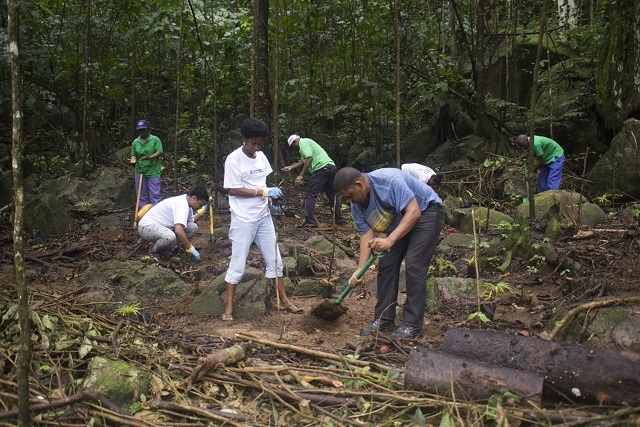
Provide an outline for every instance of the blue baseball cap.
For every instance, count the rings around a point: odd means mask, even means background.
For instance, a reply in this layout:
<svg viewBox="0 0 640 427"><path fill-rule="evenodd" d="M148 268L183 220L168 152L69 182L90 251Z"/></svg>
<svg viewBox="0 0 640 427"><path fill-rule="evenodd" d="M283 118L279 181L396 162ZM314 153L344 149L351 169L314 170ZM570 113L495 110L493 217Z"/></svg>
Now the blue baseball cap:
<svg viewBox="0 0 640 427"><path fill-rule="evenodd" d="M149 128L148 122L145 120L139 120L137 123L136 130L147 129Z"/></svg>

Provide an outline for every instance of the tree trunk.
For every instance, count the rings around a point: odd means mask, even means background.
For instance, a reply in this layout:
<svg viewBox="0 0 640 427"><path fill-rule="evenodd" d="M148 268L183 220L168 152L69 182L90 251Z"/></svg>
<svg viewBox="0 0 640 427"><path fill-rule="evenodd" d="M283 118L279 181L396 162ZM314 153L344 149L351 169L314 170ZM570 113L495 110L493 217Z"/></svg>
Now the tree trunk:
<svg viewBox="0 0 640 427"><path fill-rule="evenodd" d="M268 26L269 16L269 0L258 0L258 16L259 20L258 25L257 76L257 84L258 106L257 115L269 122L271 111L271 96L269 86L269 30Z"/></svg>
<svg viewBox="0 0 640 427"><path fill-rule="evenodd" d="M546 30L546 13L547 1L542 2L540 17L540 26L536 58L536 61L534 65L533 76L531 101L529 139L528 174L527 178L529 192L528 196L529 200L529 217L535 220L535 201L534 197L535 191L535 171L532 169L536 161L534 151L535 119L538 87L539 65L541 60L543 36Z"/></svg>
<svg viewBox="0 0 640 427"><path fill-rule="evenodd" d="M181 63L181 53L183 30L184 0L181 3L180 18L177 57L177 63L176 94L175 126L174 156L173 163L174 170L173 191L177 193L178 189L178 172L179 168L178 157L179 133L180 125L180 109L181 101L180 103L181 79L182 72Z"/></svg>
<svg viewBox="0 0 640 427"><path fill-rule="evenodd" d="M273 146L274 150L274 156L273 167L275 176L280 176L279 160L280 156L279 147L279 128L278 117L279 113L278 104L279 78L279 63L278 59L279 53L279 26L280 22L279 17L279 0L276 0L274 4L274 32L273 55L273 66L272 70L273 88L272 121Z"/></svg>
<svg viewBox="0 0 640 427"><path fill-rule="evenodd" d="M541 374L502 367L487 363L479 362L419 347L410 353L405 376L405 387L432 390L439 395L451 395L452 385L456 399L475 400L485 400L496 394L502 394L508 391L517 395L524 401L531 401L537 404L541 404L541 399L544 379Z"/></svg>
<svg viewBox="0 0 640 427"><path fill-rule="evenodd" d="M13 197L14 208L13 223L14 261L15 282L18 295L18 310L20 329L20 342L17 360L18 408L18 426L31 426L29 395L29 376L31 356L29 312L28 305L29 296L26 281L25 266L23 249L24 197L22 174L23 116L23 100L22 72L19 54L19 20L18 9L16 0L7 0L8 13L7 26L11 72L12 111L12 167L14 192Z"/></svg>
<svg viewBox="0 0 640 427"><path fill-rule="evenodd" d="M601 404L625 404L636 405L640 404L640 365L620 352L542 340L537 338L512 335L492 332L455 329L449 329L445 334L442 351L451 354L472 360L500 365L508 368L531 371L544 375L543 398L561 398L574 402L597 402Z"/></svg>
<svg viewBox="0 0 640 427"><path fill-rule="evenodd" d="M394 29L395 39L396 61L396 98L395 119L396 141L396 167L400 168L401 164L400 136L401 128L401 116L400 112L401 102L401 88L400 84L401 68L401 49L400 34L399 11L399 7L398 0L394 0Z"/></svg>
<svg viewBox="0 0 640 427"><path fill-rule="evenodd" d="M250 91L249 114L250 117L254 117L256 108L257 96L257 67L258 33L258 4L260 0L253 0L253 14L252 37L251 65L250 84Z"/></svg>
<svg viewBox="0 0 640 427"><path fill-rule="evenodd" d="M86 15L86 22L84 46L84 69L83 90L84 94L82 120L82 136L80 142L80 149L81 171L84 176L87 153L87 120L89 100L89 61L91 56L91 52L90 48L91 44L91 0L88 0L88 3Z"/></svg>

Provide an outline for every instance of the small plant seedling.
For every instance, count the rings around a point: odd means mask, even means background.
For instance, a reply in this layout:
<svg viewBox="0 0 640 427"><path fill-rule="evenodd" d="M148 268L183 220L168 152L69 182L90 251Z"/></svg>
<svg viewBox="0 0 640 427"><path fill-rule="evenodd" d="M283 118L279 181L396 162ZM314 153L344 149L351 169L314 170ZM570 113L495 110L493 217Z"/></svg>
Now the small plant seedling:
<svg viewBox="0 0 640 427"><path fill-rule="evenodd" d="M484 283L484 290L483 294L484 298L488 301L496 298L506 296L507 294L511 294L516 293L512 286L505 282L500 282L496 284L488 283Z"/></svg>
<svg viewBox="0 0 640 427"><path fill-rule="evenodd" d="M467 320L472 321L470 320L476 319L480 320L483 323L488 323L491 321L490 320L484 313L480 311L477 311L472 313L468 316Z"/></svg>
<svg viewBox="0 0 640 427"><path fill-rule="evenodd" d="M94 201L91 199L85 199L76 203L75 206L80 210L91 213L90 212L92 211L94 205Z"/></svg>
<svg viewBox="0 0 640 427"><path fill-rule="evenodd" d="M142 308L138 302L122 306L115 310L114 313L115 314L125 317L134 316L138 316L142 312Z"/></svg>
<svg viewBox="0 0 640 427"><path fill-rule="evenodd" d="M606 207L613 206L614 202L618 199L622 197L622 195L621 194L611 193L605 193L593 199L599 205Z"/></svg>

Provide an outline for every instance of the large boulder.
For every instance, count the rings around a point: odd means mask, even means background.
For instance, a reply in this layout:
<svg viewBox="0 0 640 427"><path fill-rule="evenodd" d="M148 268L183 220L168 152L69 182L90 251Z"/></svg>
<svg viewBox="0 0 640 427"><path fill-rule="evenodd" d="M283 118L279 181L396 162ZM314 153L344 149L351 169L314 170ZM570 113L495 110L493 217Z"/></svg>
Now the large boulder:
<svg viewBox="0 0 640 427"><path fill-rule="evenodd" d="M235 318L248 318L265 315L275 304L275 290L272 284L273 280L265 278L264 271L253 267L247 267L241 282L237 284L233 304L233 313ZM224 304L227 298L225 276L223 272L201 293L197 296L187 308L187 311L194 313L220 315L224 312ZM289 278L285 277L284 282L287 295L294 295L293 284Z"/></svg>
<svg viewBox="0 0 640 427"><path fill-rule="evenodd" d="M600 196L606 194L620 194L633 199L640 198L640 121L635 119L626 120L622 129L614 138L609 149L602 156L592 169L589 175L591 182L589 190L592 196Z"/></svg>
<svg viewBox="0 0 640 427"><path fill-rule="evenodd" d="M44 235L58 235L67 233L73 221L67 210L66 206L59 198L52 195L42 194L26 202L24 208L25 216L24 214L25 229L38 232Z"/></svg>
<svg viewBox="0 0 640 427"><path fill-rule="evenodd" d="M97 171L92 182L91 190L88 196L96 201L96 205L103 209L123 209L131 206L135 201L135 192L132 172L115 168L103 167Z"/></svg>
<svg viewBox="0 0 640 427"><path fill-rule="evenodd" d="M562 225L574 225L572 226L587 225L592 227L607 221L607 214L598 206L590 203L584 197L578 193L561 190L549 190L535 195L535 211L536 219L550 218L555 215L559 215ZM525 202L517 207L517 214L526 218L529 214L529 202Z"/></svg>
<svg viewBox="0 0 640 427"><path fill-rule="evenodd" d="M80 178L68 175L56 179L43 184L38 188L39 192L55 196L66 203L68 209L96 210L100 209L104 210L123 209L131 206L135 201L135 194L132 173L115 168L103 167L94 172L90 179Z"/></svg>
<svg viewBox="0 0 640 427"><path fill-rule="evenodd" d="M161 267L154 263L149 264L138 261L109 261L101 263L93 263L79 278L80 283L88 286L89 290L82 296L82 302L103 301L113 300L127 303L136 302L141 302L142 306L157 299L172 300L178 299L188 293L190 287L180 276L169 269Z"/></svg>
<svg viewBox="0 0 640 427"><path fill-rule="evenodd" d="M428 155L434 151L438 146L438 139L435 132L430 127L426 127L417 130L408 136L407 140L402 144L401 155L405 163L419 163Z"/></svg>

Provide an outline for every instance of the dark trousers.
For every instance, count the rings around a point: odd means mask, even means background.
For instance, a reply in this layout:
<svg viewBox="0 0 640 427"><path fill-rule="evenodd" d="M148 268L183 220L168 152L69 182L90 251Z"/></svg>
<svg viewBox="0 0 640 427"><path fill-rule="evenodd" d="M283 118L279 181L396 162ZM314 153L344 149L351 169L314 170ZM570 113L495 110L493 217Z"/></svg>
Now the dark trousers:
<svg viewBox="0 0 640 427"><path fill-rule="evenodd" d="M334 185L334 180L337 170L336 165L328 165L323 168L315 172L311 175L306 194L305 201L305 223L317 225L314 214L318 195L323 191L327 196L335 216L336 223L340 223L345 222L340 210L340 203Z"/></svg>
<svg viewBox="0 0 640 427"><path fill-rule="evenodd" d="M379 269L377 279L377 301L374 313L374 319L394 321L395 317L399 290L399 276L402 260L405 259L406 275L406 300L403 311L403 325L417 327L422 329L424 319L426 292L426 282L428 270L439 240L439 235L444 225L444 218L442 206L433 204L423 211L420 218L410 232L392 246L389 253L379 259Z"/></svg>

